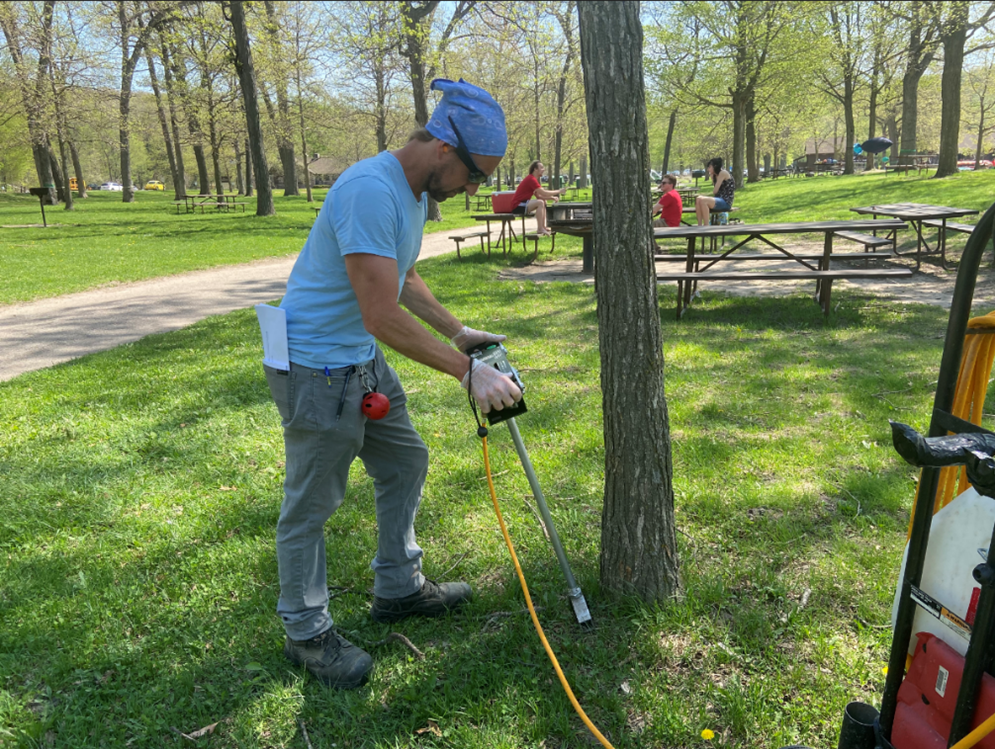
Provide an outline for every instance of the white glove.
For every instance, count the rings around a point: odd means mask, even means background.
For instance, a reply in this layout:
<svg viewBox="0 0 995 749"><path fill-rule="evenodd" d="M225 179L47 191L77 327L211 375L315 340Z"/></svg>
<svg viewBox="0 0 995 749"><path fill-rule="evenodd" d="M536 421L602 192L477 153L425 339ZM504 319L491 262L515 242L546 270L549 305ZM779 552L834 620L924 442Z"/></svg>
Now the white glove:
<svg viewBox="0 0 995 749"><path fill-rule="evenodd" d="M495 368L475 359L471 359L471 368L464 377L461 384L465 390L470 383L472 395L480 407L483 413L488 413L491 409L501 410L506 406L510 407L522 398L522 393L519 387L508 377Z"/></svg>
<svg viewBox="0 0 995 749"><path fill-rule="evenodd" d="M493 334L486 332L473 329L464 325L460 331L451 339L451 343L464 353L469 349L484 342L501 342L506 340L506 336Z"/></svg>

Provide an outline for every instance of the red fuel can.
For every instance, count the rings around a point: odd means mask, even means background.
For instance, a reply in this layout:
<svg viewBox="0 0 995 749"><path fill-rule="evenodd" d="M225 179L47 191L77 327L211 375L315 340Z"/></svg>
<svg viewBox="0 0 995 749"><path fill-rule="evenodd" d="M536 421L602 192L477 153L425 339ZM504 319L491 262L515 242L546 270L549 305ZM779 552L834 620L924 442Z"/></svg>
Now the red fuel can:
<svg viewBox="0 0 995 749"><path fill-rule="evenodd" d="M912 663L899 691L891 742L898 749L946 749L964 666L964 658L933 634L922 632L916 635L917 641ZM984 673L971 728L976 727L995 712L995 678ZM976 744L977 749L995 749L995 731Z"/></svg>

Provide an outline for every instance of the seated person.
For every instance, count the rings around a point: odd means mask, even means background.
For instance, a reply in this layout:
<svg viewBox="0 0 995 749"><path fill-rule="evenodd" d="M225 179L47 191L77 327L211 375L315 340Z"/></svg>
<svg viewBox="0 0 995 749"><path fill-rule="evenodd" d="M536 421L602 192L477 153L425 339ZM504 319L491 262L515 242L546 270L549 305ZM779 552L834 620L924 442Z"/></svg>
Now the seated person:
<svg viewBox="0 0 995 749"><path fill-rule="evenodd" d="M723 168L723 161L721 157L716 157L706 162L706 177L711 177L713 181L713 196L697 195L695 202L697 220L699 226L707 226L710 222L710 212L727 212L731 210L734 198L735 184L731 174Z"/></svg>
<svg viewBox="0 0 995 749"><path fill-rule="evenodd" d="M537 233L541 235L551 235L550 231L546 224L546 200L556 201L567 189L547 190L541 187L540 180L545 170L544 165L538 160L531 163L529 167L529 173L521 182L515 192L513 200L515 207L511 212L517 215L531 215L535 213L537 221Z"/></svg>
<svg viewBox="0 0 995 749"><path fill-rule="evenodd" d="M676 190L677 177L668 173L661 180L660 187L662 194L652 211L652 216L661 215L653 223L653 227L676 227L680 225L682 213L682 201Z"/></svg>

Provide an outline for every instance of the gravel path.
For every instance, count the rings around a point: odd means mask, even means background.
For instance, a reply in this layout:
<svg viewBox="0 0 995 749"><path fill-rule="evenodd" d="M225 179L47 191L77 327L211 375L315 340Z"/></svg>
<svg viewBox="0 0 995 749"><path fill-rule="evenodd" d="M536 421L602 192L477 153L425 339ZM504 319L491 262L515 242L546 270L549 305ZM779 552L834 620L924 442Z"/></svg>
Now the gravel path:
<svg viewBox="0 0 995 749"><path fill-rule="evenodd" d="M87 291L20 304L0 306L0 348L5 354L0 360L0 382L18 375L141 339L147 335L181 329L212 315L223 314L280 298L285 293L287 280L297 254L232 266L226 266L137 282L111 285ZM447 237L478 230L472 226L463 229L426 235L423 242L420 259L452 252L455 244ZM529 219L526 230L535 231L535 219ZM471 253L475 251L468 241L464 246Z"/></svg>

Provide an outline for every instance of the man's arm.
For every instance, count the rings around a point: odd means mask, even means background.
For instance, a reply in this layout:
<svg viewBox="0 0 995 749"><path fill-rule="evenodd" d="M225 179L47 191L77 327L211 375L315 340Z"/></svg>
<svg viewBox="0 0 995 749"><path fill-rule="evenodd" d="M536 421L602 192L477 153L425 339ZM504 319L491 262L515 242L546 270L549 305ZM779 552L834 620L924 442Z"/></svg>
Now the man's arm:
<svg viewBox="0 0 995 749"><path fill-rule="evenodd" d="M566 189L550 191L543 188L539 188L534 192L534 197L546 200L557 198L564 193Z"/></svg>
<svg viewBox="0 0 995 749"><path fill-rule="evenodd" d="M397 264L394 259L363 253L351 253L344 258L348 275L359 304L364 326L369 333L406 357L462 380L469 367L468 357L438 340L399 306L396 300L396 290L399 282ZM407 276L401 300L411 311L448 338L455 335L463 325L437 301L417 274L412 269Z"/></svg>

